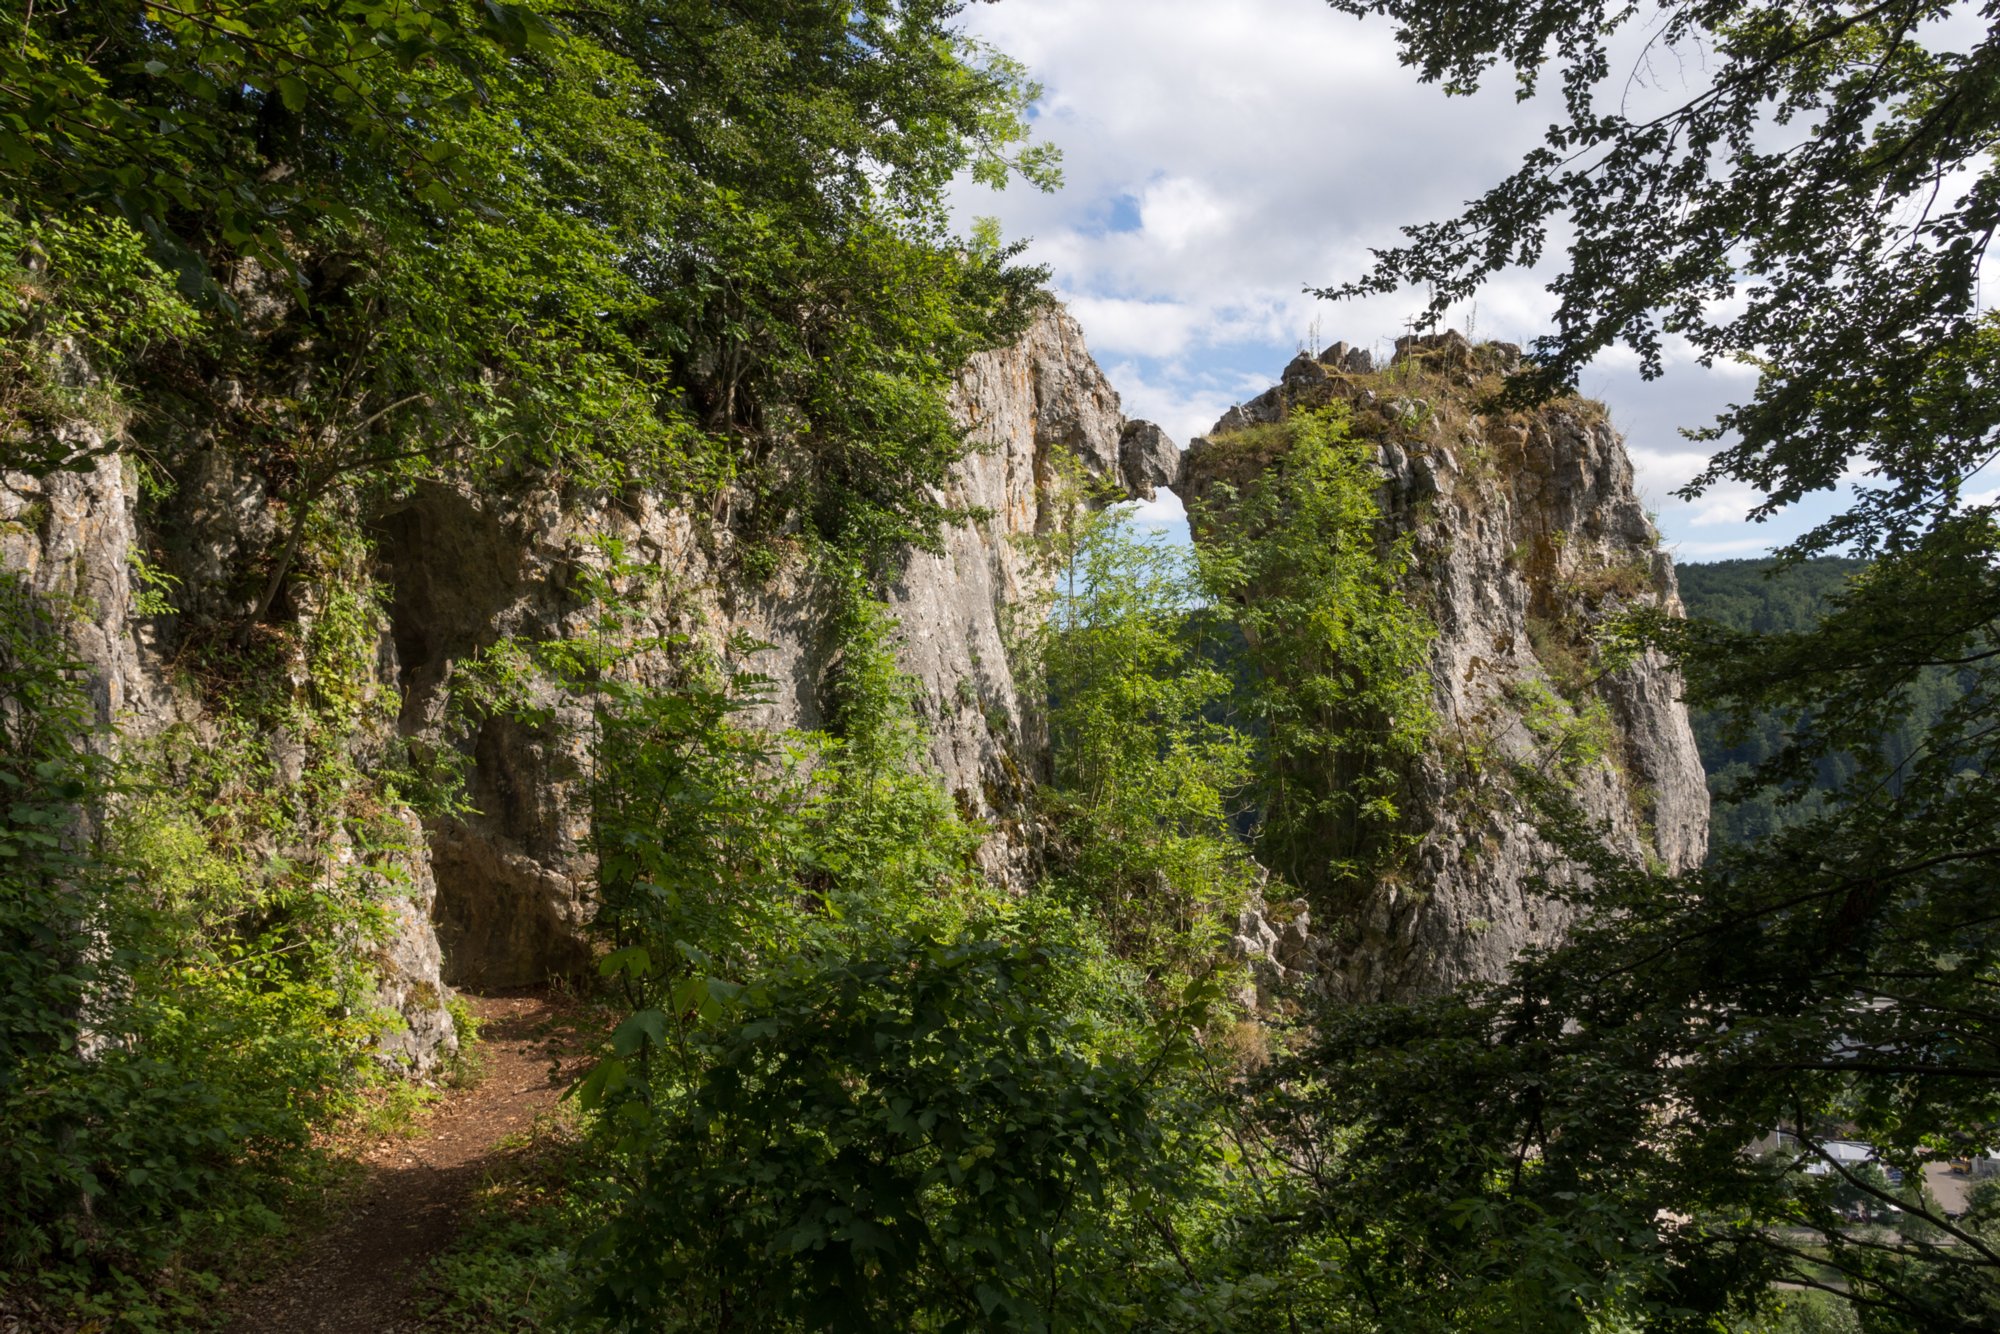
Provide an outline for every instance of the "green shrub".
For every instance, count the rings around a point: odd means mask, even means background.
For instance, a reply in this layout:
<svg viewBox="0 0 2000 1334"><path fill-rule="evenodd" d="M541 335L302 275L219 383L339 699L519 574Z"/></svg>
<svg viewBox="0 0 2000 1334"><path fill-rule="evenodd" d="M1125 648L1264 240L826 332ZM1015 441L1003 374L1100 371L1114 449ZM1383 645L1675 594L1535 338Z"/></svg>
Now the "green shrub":
<svg viewBox="0 0 2000 1334"><path fill-rule="evenodd" d="M632 1199L588 1253L600 1276L591 1308L622 1328L710 1328L733 1321L764 1329L1136 1327L1158 1317L1168 1284L1148 1281L1172 1256L1154 1221L1186 1194L1199 1157L1199 1122L1177 1089L1177 1070L1190 1062L1188 1010L1154 1020L1117 991L1091 987L1076 960L1058 948L976 931L952 940L889 937L842 956L798 959L731 997L717 1023L696 1039L701 1069L681 1091L615 1108L639 1145Z"/></svg>
<svg viewBox="0 0 2000 1334"><path fill-rule="evenodd" d="M1591 659L1590 646L1566 620L1530 612L1526 618L1526 629L1532 650L1551 684L1565 697L1578 698L1597 676Z"/></svg>
<svg viewBox="0 0 2000 1334"><path fill-rule="evenodd" d="M738 718L758 686L688 657L674 689L627 685L615 644L585 673L574 653L529 655L596 704L594 824L608 953L601 965L631 1008L578 1094L592 1118L595 1167L621 1183L604 1208L612 1220L582 1254L595 1315L625 1328L709 1327L727 1315L763 1328L880 1326L966 1317L1009 1328L1084 1312L1124 1320L1166 1291L1135 1272L1167 1263L1158 1223L1210 1187L1193 1040L1217 994L1212 976L1174 987L1170 1004L1150 1011L1135 973L1105 955L1093 931L1043 899L1016 904L984 883L973 860L978 843L926 762L910 682L895 664L892 623L851 568L832 568L830 730L773 741ZM495 1293L471 1255L460 1264L475 1289Z"/></svg>
<svg viewBox="0 0 2000 1334"><path fill-rule="evenodd" d="M172 277L150 260L146 240L124 221L81 209L66 216L24 217L0 200L0 460L8 468L41 472L76 460L74 439L58 436L56 428L79 418L115 428L123 412L119 383L148 348L186 336L196 327L197 312L175 292Z"/></svg>
<svg viewBox="0 0 2000 1334"><path fill-rule="evenodd" d="M1075 516L1055 595L1023 655L1023 679L1046 694L1053 775L1043 803L1059 824L1054 888L1076 910L1100 924L1118 955L1168 976L1191 976L1205 969L1250 890L1253 868L1233 825L1253 776L1254 740L1235 724L1229 707L1235 686L1214 640L1227 631L1203 613L1192 553L1135 535L1123 510Z"/></svg>
<svg viewBox="0 0 2000 1334"><path fill-rule="evenodd" d="M243 649L224 680L243 684L217 697L204 717L116 747L86 695L87 671L69 658L56 612L12 578L0 582L0 674L9 682L0 764L0 973L0 1117L10 1129L0 1146L0 1225L10 1267L81 1317L108 1305L135 1327L173 1320L167 1305L200 1283L201 1265L233 1236L274 1230L290 1181L314 1175L319 1132L359 1105L356 1094L378 1076L368 1050L391 1018L375 1012L372 949L406 883L412 818L386 772L366 772L356 757L382 719L371 654L378 614L366 580L333 579L301 639L310 674L304 690L256 664L279 645ZM363 560L351 537L323 530L306 552L306 567L321 577ZM282 777L272 756L274 732L299 749L297 773Z"/></svg>
<svg viewBox="0 0 2000 1334"><path fill-rule="evenodd" d="M104 739L54 623L15 579L0 581L0 663L11 686L0 758L0 958L0 1141L0 1227L12 1266L81 1266L85 1277L55 1279L85 1292L118 1274L142 1274L185 1242L235 1217L257 1224L270 1188L308 1144L312 1130L341 1106L353 1060L372 1032L366 1017L339 1017L353 998L323 966L332 941L301 951L301 937L275 923L244 933L241 868L209 846L209 831L160 791L143 789L102 755ZM207 897L220 882L237 886L222 904Z"/></svg>

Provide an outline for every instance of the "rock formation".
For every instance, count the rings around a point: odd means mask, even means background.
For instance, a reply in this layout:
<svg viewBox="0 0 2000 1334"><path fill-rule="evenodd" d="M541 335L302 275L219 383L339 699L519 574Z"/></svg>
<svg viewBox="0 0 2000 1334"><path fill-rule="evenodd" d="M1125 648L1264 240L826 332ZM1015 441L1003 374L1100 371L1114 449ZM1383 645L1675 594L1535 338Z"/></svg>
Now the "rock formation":
<svg viewBox="0 0 2000 1334"><path fill-rule="evenodd" d="M453 669L504 635L533 641L581 631L589 616L575 576L615 538L626 562L653 572L640 632L693 635L773 682L752 720L773 729L820 725L829 653L823 626L829 592L793 562L761 582L742 575L732 531L654 495L577 493L529 478L505 486L424 482L372 520L377 578L387 591L370 689L392 704L387 721L406 736L442 738ZM1048 306L1014 345L973 356L952 396L973 447L954 472L945 501L974 517L947 530L937 553L912 552L889 591L903 666L914 678L936 768L964 810L994 822L988 869L1018 879L1032 855L1032 834L1017 817L1028 787L1046 767L1034 717L1017 692L1005 642L1008 614L1046 588L1051 570L1022 539L1051 534L1067 511L1065 489L1081 478L1146 497L1177 476L1179 451L1155 426L1127 420L1070 316ZM545 724L488 719L471 741L467 813L411 826L389 875L396 883L391 932L374 955L382 1004L402 1014L406 1028L385 1040L386 1054L422 1070L453 1038L443 1003L446 985L511 987L585 969L589 960L589 814L582 800L588 717L577 703L550 696ZM7 476L0 488L0 568L25 572L34 590L66 607L70 646L90 669L104 719L128 738L146 738L175 723L204 728L200 703L172 683L156 625L134 606L138 492L130 467L113 452L88 472ZM162 521L174 534L188 609L223 620L247 611L239 567L280 540L271 500L258 477L215 452L198 456ZM284 736L271 737L278 782L298 782ZM340 874L350 849L301 849ZM296 611L309 620L319 593L301 576ZM383 736L357 735L357 749L377 747Z"/></svg>
<svg viewBox="0 0 2000 1334"><path fill-rule="evenodd" d="M1308 966L1341 996L1409 995L1496 973L1515 952L1562 931L1566 911L1527 887L1550 853L1483 758L1533 761L1546 742L1524 692L1540 682L1575 713L1600 700L1613 733L1604 760L1573 777L1580 798L1626 850L1685 867L1704 855L1706 791L1672 673L1649 656L1601 672L1592 667L1591 628L1622 605L1676 605L1673 571L1632 491L1630 464L1599 410L1578 401L1497 417L1470 408L1474 390L1517 354L1451 337L1400 344L1396 363L1378 375L1366 354L1340 346L1289 366L1280 385L1224 416L1218 434L1339 396L1378 449L1391 525L1415 533L1422 573L1414 585L1439 627L1431 665L1442 740L1415 777L1411 802L1426 836L1410 872L1340 922L1291 902L1278 923L1253 910L1236 932L1264 990ZM771 728L812 728L824 720L828 590L793 559L762 580L747 577L731 526L646 493L594 494L521 477L509 484L421 483L371 518L373 578L385 591L364 689L370 711L350 743L364 762L403 736L443 743L453 672L504 635L539 641L583 630L589 614L576 576L616 539L626 564L651 572L639 600L642 632L694 636L773 682L753 720ZM942 499L973 517L945 531L939 550L909 554L888 592L903 666L915 678L936 769L963 809L990 822L989 871L1024 884L1037 852L1025 796L1046 770L1046 746L1009 666L1007 620L1047 588L1051 570L1031 543L1062 525L1080 478L1138 497L1176 483L1196 499L1214 483L1216 453L1198 440L1187 461L1156 425L1128 421L1069 315L1049 307L1014 345L972 357L952 396L973 444ZM444 1004L447 984L505 988L588 967L587 715L553 695L543 722L490 718L470 740L469 811L421 823L407 810L387 813L404 833L368 854L340 843L270 848L334 876L366 873L393 887L390 935L373 954L383 1004L404 1017L384 1054L420 1071L455 1040ZM89 668L103 720L131 739L214 725L167 664L171 622L140 614L133 560L142 549L136 474L110 452L83 473L5 477L0 489L0 562L61 608L72 648ZM281 518L258 478L214 453L198 456L163 509L189 609L239 619L252 599L238 568L276 543ZM328 602L330 574L296 578L289 612L307 626ZM273 783L301 782L297 741L268 737Z"/></svg>
<svg viewBox="0 0 2000 1334"><path fill-rule="evenodd" d="M1024 709L1008 659L1006 620L1047 586L1051 571L1020 539L1049 534L1060 521L1070 472L1132 491L1173 476L1180 451L1146 423L1127 423L1072 318L1050 306L1013 345L974 356L957 382L952 401L974 447L955 469L945 501L975 517L947 529L938 552L911 552L887 593L903 667L917 682L919 711L939 774L963 810L996 824L985 853L991 873L1018 879L1031 852L1031 836L1014 817L1044 762L1032 711ZM391 571L397 655L407 684L405 724L415 731L434 724L453 662L504 633L534 640L573 630L581 613L570 572L616 538L627 560L660 574L641 633L692 635L772 681L768 699L749 716L772 731L821 725L830 651L823 632L831 591L794 565L759 583L742 575L731 535L649 495L614 504L535 489L500 501L467 488L434 486L384 518L381 552ZM585 730L558 705L551 724L532 731L510 720L488 721L475 741L471 796L478 813L434 827L431 842L447 980L459 985L510 986L579 968L587 953L588 815L579 798ZM1150 431L1145 449L1122 448L1129 432ZM764 645L746 656L731 644Z"/></svg>
<svg viewBox="0 0 2000 1334"><path fill-rule="evenodd" d="M1320 984L1353 1000L1415 996L1498 975L1523 948L1555 941L1571 918L1567 906L1535 891L1535 877L1571 874L1533 826L1505 776L1510 764L1560 765L1576 800L1624 853L1683 869L1700 863L1707 845L1708 798L1700 762L1673 670L1652 651L1624 661L1608 658L1595 642L1597 629L1620 609L1647 605L1680 612L1673 565L1634 490L1630 459L1599 405L1571 398L1525 413L1485 411L1482 403L1519 360L1519 349L1448 334L1399 340L1393 362L1378 373L1368 353L1340 344L1290 363L1277 386L1224 414L1213 436L1281 420L1295 408L1345 402L1357 437L1373 444L1383 477L1380 498L1391 532L1413 534L1416 566L1408 588L1436 624L1430 667L1438 728L1435 743L1411 779L1404 808L1423 840L1402 874L1387 878L1337 920L1314 912ZM1197 505L1242 457L1198 437L1189 447L1181 493ZM1557 754L1565 735L1583 741L1589 762L1568 764Z"/></svg>
<svg viewBox="0 0 2000 1334"><path fill-rule="evenodd" d="M198 691L176 680L157 617L145 614L136 573L145 557L138 521L139 487L131 461L93 438L79 443L94 456L83 470L55 472L40 478L18 473L0 474L0 571L15 572L41 601L85 675L102 725L128 750L178 729L193 750L212 746L221 735L221 723L204 710ZM378 984L377 1004L401 1018L377 1043L383 1058L421 1073L457 1044L441 981L439 946L429 920L435 892L423 830L410 810L385 811L380 822L392 831L382 848L361 850L337 828L296 828L290 838L274 829L260 833L254 855L303 867L319 887L344 882L384 901L387 928L371 952ZM303 746L280 730L265 738L271 780L285 789L303 782ZM387 717L361 724L347 744L364 765L388 739ZM211 516L217 489L210 474L189 490L189 506L212 532L230 528ZM381 656L364 690L384 699L394 690L393 659ZM259 495L237 489L235 514L264 518Z"/></svg>

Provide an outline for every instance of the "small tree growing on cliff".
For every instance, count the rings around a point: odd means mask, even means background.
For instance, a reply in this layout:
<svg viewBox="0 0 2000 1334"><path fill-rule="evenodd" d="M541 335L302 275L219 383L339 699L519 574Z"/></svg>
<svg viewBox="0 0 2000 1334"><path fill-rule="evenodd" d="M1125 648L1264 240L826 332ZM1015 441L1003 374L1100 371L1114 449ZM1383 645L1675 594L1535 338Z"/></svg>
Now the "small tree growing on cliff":
<svg viewBox="0 0 2000 1334"><path fill-rule="evenodd" d="M1378 480L1363 445L1350 438L1343 405L1298 413L1281 426L1251 429L1284 437L1273 466L1240 489L1224 484L1196 510L1202 582L1240 626L1246 659L1245 704L1266 752L1254 794L1261 818L1259 854L1285 878L1312 892L1357 891L1393 867L1411 836L1399 803L1407 767L1419 755L1432 727L1428 672L1429 620L1404 591L1408 541L1387 542L1375 493Z"/></svg>

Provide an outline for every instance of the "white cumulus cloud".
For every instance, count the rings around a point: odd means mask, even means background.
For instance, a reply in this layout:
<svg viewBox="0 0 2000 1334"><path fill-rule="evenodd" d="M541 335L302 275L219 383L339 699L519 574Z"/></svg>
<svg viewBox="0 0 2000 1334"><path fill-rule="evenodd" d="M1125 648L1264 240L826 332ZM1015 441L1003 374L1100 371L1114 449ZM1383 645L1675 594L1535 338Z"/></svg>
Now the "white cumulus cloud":
<svg viewBox="0 0 2000 1334"><path fill-rule="evenodd" d="M1046 91L1036 110L1037 132L1063 149L1066 189L1048 196L1017 186L997 195L967 187L957 201L965 218L996 214L1008 235L1033 238L1027 258L1046 265L1133 415L1157 420L1180 442L1208 428L1225 407L1266 387L1299 348L1344 340L1385 352L1423 302L1419 292L1331 304L1306 293L1363 274L1372 248L1397 244L1401 225L1448 216L1512 169L1557 112L1549 98L1519 104L1504 73L1473 98L1447 98L1398 63L1391 24L1356 21L1312 0L1006 0L965 10L973 34L1024 62ZM1792 532L1742 525L1747 496L1732 490L1690 505L1672 496L1702 465L1705 450L1678 437L1751 389L1746 367L1701 371L1685 345L1668 343L1666 378L1646 384L1630 354L1607 355L1584 379L1583 390L1606 400L1633 450L1640 483L1668 535L1705 554L1727 541L1760 549ZM1524 342L1546 329L1554 307L1541 275L1508 273L1451 317L1478 336Z"/></svg>

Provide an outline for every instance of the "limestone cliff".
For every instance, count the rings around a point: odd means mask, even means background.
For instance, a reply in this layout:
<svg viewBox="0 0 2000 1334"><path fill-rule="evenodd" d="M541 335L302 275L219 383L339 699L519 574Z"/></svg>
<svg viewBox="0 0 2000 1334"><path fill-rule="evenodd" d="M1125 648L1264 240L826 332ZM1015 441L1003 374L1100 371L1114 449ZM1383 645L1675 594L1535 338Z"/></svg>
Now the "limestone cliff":
<svg viewBox="0 0 2000 1334"><path fill-rule="evenodd" d="M1606 665L1592 644L1593 627L1622 605L1676 605L1673 571L1632 491L1630 465L1600 411L1579 401L1498 417L1471 405L1512 353L1451 338L1407 343L1380 374L1344 347L1293 363L1279 386L1226 416L1218 433L1340 396L1379 451L1389 525L1414 534L1422 572L1411 586L1439 627L1431 667L1441 740L1413 777L1409 806L1425 837L1408 873L1344 914L1297 917L1272 936L1271 967L1310 964L1338 996L1410 995L1496 974L1520 948L1560 933L1566 913L1528 886L1551 856L1500 778L1505 761L1543 762L1551 729L1603 717L1604 753L1568 778L1624 849L1685 867L1704 855L1707 797L1673 675L1654 658ZM444 742L453 673L504 635L539 641L583 631L591 614L578 576L616 541L639 580L640 632L695 637L773 681L755 720L774 729L821 724L832 652L825 629L831 593L796 559L753 579L730 524L638 491L607 496L521 476L508 483L426 482L365 513L368 545L295 571L284 608L305 643L348 585L380 589L361 621L355 722L337 742L362 774L409 739ZM964 810L990 821L987 866L999 879L1024 884L1038 854L1027 793L1046 770L1046 743L1008 663L1008 617L1046 588L1051 572L1032 546L1063 522L1079 475L1137 496L1174 483L1197 500L1216 482L1223 452L1198 441L1186 460L1157 427L1127 420L1068 314L1047 308L1015 344L971 358L952 399L975 447L954 471L945 500L971 517L945 531L938 551L910 553L887 590L937 770ZM587 719L580 704L550 695L542 722L489 718L469 740L468 810L420 822L407 808L376 812L378 837L367 849L307 817L259 847L331 885L345 877L382 901L392 930L372 956L382 1004L404 1017L384 1054L421 1071L455 1040L443 1002L446 985L509 987L588 967ZM112 451L85 473L5 477L0 489L0 560L58 609L106 720L134 741L173 733L197 748L223 735L198 682L175 672L186 638L134 582L151 549L180 574L174 598L186 618L240 624L257 591L244 572L281 540L282 514L258 477L218 452L193 452L174 493L140 502L138 467ZM307 743L280 726L258 740L261 778L279 792L304 790ZM311 666L299 657L284 689L308 690Z"/></svg>
<svg viewBox="0 0 2000 1334"><path fill-rule="evenodd" d="M0 473L0 571L16 574L39 600L84 673L101 726L130 754L151 758L150 777L122 800L143 799L146 782L172 785L193 756L222 744L229 720L206 706L200 686L177 669L170 618L149 606L138 573L148 566L139 518L140 487L132 459L103 449L100 435L76 442L95 453L87 469L36 476ZM326 818L350 793L339 777L317 772L307 789L308 744L282 727L252 740L254 774L298 818L254 831L241 856L284 865L317 893L337 889L378 903L385 928L369 952L377 985L376 1005L397 1016L375 1044L382 1058L423 1073L457 1042L440 981L441 954L429 918L435 893L422 827L407 807L375 811L370 822L380 844L360 847L340 820ZM188 504L218 529L263 517L259 492L241 485L232 489L229 524L211 514L219 496L211 470L201 483L187 489ZM392 713L365 707L352 731L335 743L361 769L378 762L390 738ZM384 703L395 691L393 658L376 652L358 684L365 703ZM314 588L301 589L297 614L308 627L318 611ZM306 663L288 663L294 688L307 679ZM386 640L388 625L373 627Z"/></svg>
<svg viewBox="0 0 2000 1334"><path fill-rule="evenodd" d="M536 641L584 630L590 614L576 577L616 540L626 563L645 569L641 632L696 636L774 683L754 720L774 729L819 725L829 661L826 589L794 560L764 579L747 577L730 526L643 492L604 496L522 477L509 484L425 483L368 517L373 567L298 568L287 598L304 640L342 581L371 581L382 590L360 688L367 705L348 745L365 766L399 736L442 739L452 675L468 656L508 635ZM939 551L911 553L888 591L904 667L915 679L937 770L965 810L994 822L986 856L995 875L1017 879L1033 855L1033 833L1016 817L1045 760L1034 717L1017 690L1004 641L1007 618L1051 577L1027 540L1061 523L1064 491L1079 474L1139 496L1175 478L1180 452L1155 426L1128 421L1069 315L1049 306L1013 345L973 356L952 396L974 448L954 471L945 501L973 517L945 531ZM385 1054L421 1070L455 1040L442 1002L445 984L505 988L580 970L589 963L589 814L581 799L588 730L582 705L550 695L544 724L492 718L470 739L469 811L419 824L407 810L386 815L403 832L367 856L306 824L263 850L334 875L375 874L392 928L373 958L382 1004L402 1014L405 1027L384 1040ZM133 461L106 452L89 472L6 476L0 490L0 568L19 572L62 616L72 650L89 669L103 721L134 743L180 728L197 748L219 734L197 687L175 677L176 617L146 615L133 576L149 545ZM243 572L281 541L281 516L260 476L215 451L194 453L174 494L144 507L178 574L177 610L215 625L241 622L255 598ZM292 789L302 781L301 743L281 730L268 736L268 781ZM305 690L309 669L294 663L292 687Z"/></svg>
<svg viewBox="0 0 2000 1334"><path fill-rule="evenodd" d="M911 552L888 591L903 667L918 683L918 705L939 774L964 810L996 823L985 853L991 872L1018 877L1033 840L1013 817L1043 762L1034 719L1017 692L1004 638L1008 613L1048 583L1049 573L1020 539L1047 534L1060 519L1058 499L1070 469L1137 494L1172 475L1179 450L1143 423L1129 423L1068 313L1049 306L1013 345L973 356L954 389L953 404L974 448L955 469L945 501L974 517L944 531L939 552ZM641 632L692 635L773 682L767 702L750 716L772 730L820 726L830 654L825 628L831 590L794 564L761 581L744 576L731 532L646 494L607 500L532 488L504 497L440 485L425 488L382 519L380 549L394 594L395 651L406 684L405 728L434 727L453 663L502 634L546 639L580 627L583 609L572 590L577 565L599 560L602 539L617 539L627 559L660 574ZM579 967L587 952L588 814L578 797L585 731L558 703L555 720L534 732L505 719L487 723L475 741L471 796L478 813L434 826L430 843L438 891L436 915L450 982L464 985L513 986ZM747 655L731 646L746 641L764 646Z"/></svg>
<svg viewBox="0 0 2000 1334"><path fill-rule="evenodd" d="M1353 1000L1414 996L1497 975L1523 947L1553 942L1570 919L1568 907L1534 891L1534 877L1571 874L1536 832L1505 777L1510 764L1530 764L1561 778L1623 852L1687 869L1705 856L1709 800L1675 673L1653 652L1622 661L1597 643L1597 630L1619 609L1645 605L1680 611L1673 565L1634 490L1630 460L1599 405L1572 398L1529 412L1486 412L1481 405L1520 355L1508 344L1473 345L1453 334L1399 340L1393 363L1378 370L1367 352L1340 345L1293 361L1276 387L1225 414L1212 435L1191 442L1181 492L1195 504L1245 467L1244 453L1217 444L1249 425L1281 421L1292 409L1345 401L1357 436L1376 447L1388 534L1412 534L1416 564L1407 588L1436 624L1429 668L1438 727L1434 744L1410 778L1404 810L1422 839L1410 863L1336 916L1315 911L1316 969L1323 987Z"/></svg>

